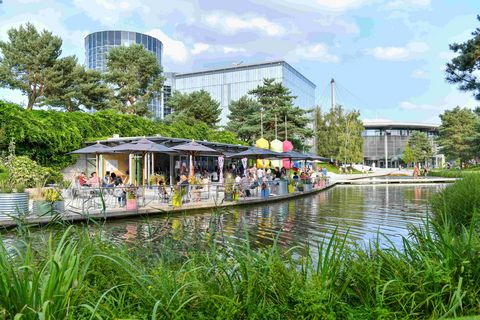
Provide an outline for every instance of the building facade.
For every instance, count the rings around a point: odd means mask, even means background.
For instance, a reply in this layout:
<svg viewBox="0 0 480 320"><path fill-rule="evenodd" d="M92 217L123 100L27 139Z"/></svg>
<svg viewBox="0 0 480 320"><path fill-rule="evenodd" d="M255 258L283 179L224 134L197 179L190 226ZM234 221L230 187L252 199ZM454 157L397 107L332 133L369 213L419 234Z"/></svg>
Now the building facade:
<svg viewBox="0 0 480 320"><path fill-rule="evenodd" d="M434 156L430 159L428 164L432 167L438 167L443 165L444 159L443 155L439 154L439 148L434 139L438 134L438 125L432 124L395 122L383 121L364 122L365 129L363 133L364 146L363 144L364 162L365 165L384 168L397 168L405 163L401 159L405 147L411 135L415 131L425 132L431 141Z"/></svg>
<svg viewBox="0 0 480 320"><path fill-rule="evenodd" d="M184 93L202 90L209 92L213 99L219 102L222 109L221 120L220 125L225 125L228 121L228 116L229 112L228 107L231 102L239 99L253 89L262 84L265 78L270 78L281 83L290 90L292 95L296 96L295 105L302 108L307 109L313 108L315 104L315 84L309 80L285 61L276 61L272 62L234 66L230 67L187 73L174 73L167 75L167 81L171 87L169 88L170 92L177 91Z"/></svg>
<svg viewBox="0 0 480 320"><path fill-rule="evenodd" d="M161 41L151 36L135 32L123 31L109 31L111 30L91 33L85 37L85 63L87 68L99 71L100 72L106 72L106 53L112 48L124 45L139 44L143 45L145 49L153 53L160 67L162 67L162 61L163 45ZM164 113L163 106L163 98L161 94L158 97L154 97L150 105L152 114L155 118L162 118Z"/></svg>

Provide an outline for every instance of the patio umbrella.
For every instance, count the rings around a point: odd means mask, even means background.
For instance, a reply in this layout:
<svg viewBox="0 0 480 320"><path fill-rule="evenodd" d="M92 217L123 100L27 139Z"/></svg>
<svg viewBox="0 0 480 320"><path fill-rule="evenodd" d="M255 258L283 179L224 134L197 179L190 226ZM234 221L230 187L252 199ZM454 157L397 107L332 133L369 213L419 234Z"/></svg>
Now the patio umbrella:
<svg viewBox="0 0 480 320"><path fill-rule="evenodd" d="M111 152L115 152L122 153L120 152L138 153L142 153L142 159L144 158L146 153L151 152L169 154L174 154L178 152L170 148L160 144L155 143L145 138L139 140L130 142L130 143L121 144L110 149Z"/></svg>
<svg viewBox="0 0 480 320"><path fill-rule="evenodd" d="M279 154L279 153L266 149L262 148L252 147L244 151L231 155L230 158L248 158L259 159L276 158Z"/></svg>
<svg viewBox="0 0 480 320"><path fill-rule="evenodd" d="M99 154L110 153L112 152L110 147L107 146L98 142L96 143L91 145L71 152L68 154L95 154L96 164L96 170L98 176L99 166Z"/></svg>
<svg viewBox="0 0 480 320"><path fill-rule="evenodd" d="M190 175L192 180L193 180L194 174L193 157L195 156L202 155L221 155L221 153L216 150L201 144L192 140L192 141L179 145L172 147L173 150L184 153L189 154L190 158Z"/></svg>

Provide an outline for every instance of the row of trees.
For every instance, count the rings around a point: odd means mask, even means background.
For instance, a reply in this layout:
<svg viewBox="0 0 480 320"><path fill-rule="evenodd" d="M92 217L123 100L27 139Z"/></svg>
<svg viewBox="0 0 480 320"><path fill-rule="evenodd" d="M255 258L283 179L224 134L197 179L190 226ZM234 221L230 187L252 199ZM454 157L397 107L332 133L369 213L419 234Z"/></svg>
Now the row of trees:
<svg viewBox="0 0 480 320"><path fill-rule="evenodd" d="M33 24L28 23L17 28L13 28L8 31L8 41L0 41L0 86L12 89L17 89L26 95L28 101L26 106L27 110L32 110L36 106L48 105L61 108L69 112L80 110L81 106L98 110L110 108L129 114L145 115L149 113L148 105L154 96L160 94L163 82L162 71L153 54L144 49L143 45L122 46L111 49L106 55L107 71L104 75L94 70L88 70L80 64L75 56L61 57L62 49L62 39L45 30L39 32Z"/></svg>
<svg viewBox="0 0 480 320"><path fill-rule="evenodd" d="M315 111L315 116L317 148L317 153L322 156L332 158L343 163L357 163L363 161L363 144L362 133L364 129L363 123L360 117L359 111L347 111L341 106L337 106L331 109L327 112L323 112L319 107Z"/></svg>

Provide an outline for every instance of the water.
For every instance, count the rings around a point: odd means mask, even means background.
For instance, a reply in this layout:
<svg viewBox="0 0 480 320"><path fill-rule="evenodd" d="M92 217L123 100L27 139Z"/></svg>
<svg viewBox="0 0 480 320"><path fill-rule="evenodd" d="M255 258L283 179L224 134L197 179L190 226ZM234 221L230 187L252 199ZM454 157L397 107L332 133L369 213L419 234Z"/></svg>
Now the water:
<svg viewBox="0 0 480 320"><path fill-rule="evenodd" d="M408 225L419 225L428 214L428 198L442 187L442 185L425 184L421 185L388 185L338 186L317 194L293 200L231 209L221 209L221 215L216 217L218 227L226 238L235 239L247 239L254 245L269 245L277 235L281 246L307 245L314 249L325 238L330 236L336 228L338 234L348 234L349 240L364 244L377 237L378 231L387 236L396 246L400 246L402 236L408 236ZM107 228L111 237L118 240L132 236L143 235L148 228L164 225L167 218L164 216L148 217L148 222L143 218L129 219L107 222ZM204 231L208 228L212 215L211 211L169 217L169 224L190 232L194 229ZM385 239L380 239L384 245L388 243Z"/></svg>

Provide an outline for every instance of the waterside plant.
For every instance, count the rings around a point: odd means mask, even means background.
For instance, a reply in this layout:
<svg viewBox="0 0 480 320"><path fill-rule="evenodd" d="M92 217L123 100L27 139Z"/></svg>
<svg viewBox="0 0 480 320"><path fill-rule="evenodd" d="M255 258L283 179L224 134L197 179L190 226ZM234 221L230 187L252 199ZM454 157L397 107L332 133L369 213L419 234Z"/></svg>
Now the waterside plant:
<svg viewBox="0 0 480 320"><path fill-rule="evenodd" d="M135 226L130 226L128 241L120 242L107 239L102 228L71 227L65 230L52 229L46 244L29 236L19 235L13 246L0 248L0 314L9 319L114 319L280 319L394 319L399 318L436 319L480 314L480 237L477 231L477 210L473 207L470 219L457 229L456 214L446 214L437 210L419 227L411 227L410 234L399 247L380 245L380 238L364 247L350 243L348 235L334 234L317 248L294 247L285 249L277 242L268 247L255 247L253 242L229 238L222 233L221 214L214 215L203 231L191 232L191 223L204 223L178 219L137 231ZM448 187L438 197L446 197L448 192L454 193L468 182L459 181L455 187ZM437 214L443 214L444 218L436 219Z"/></svg>

